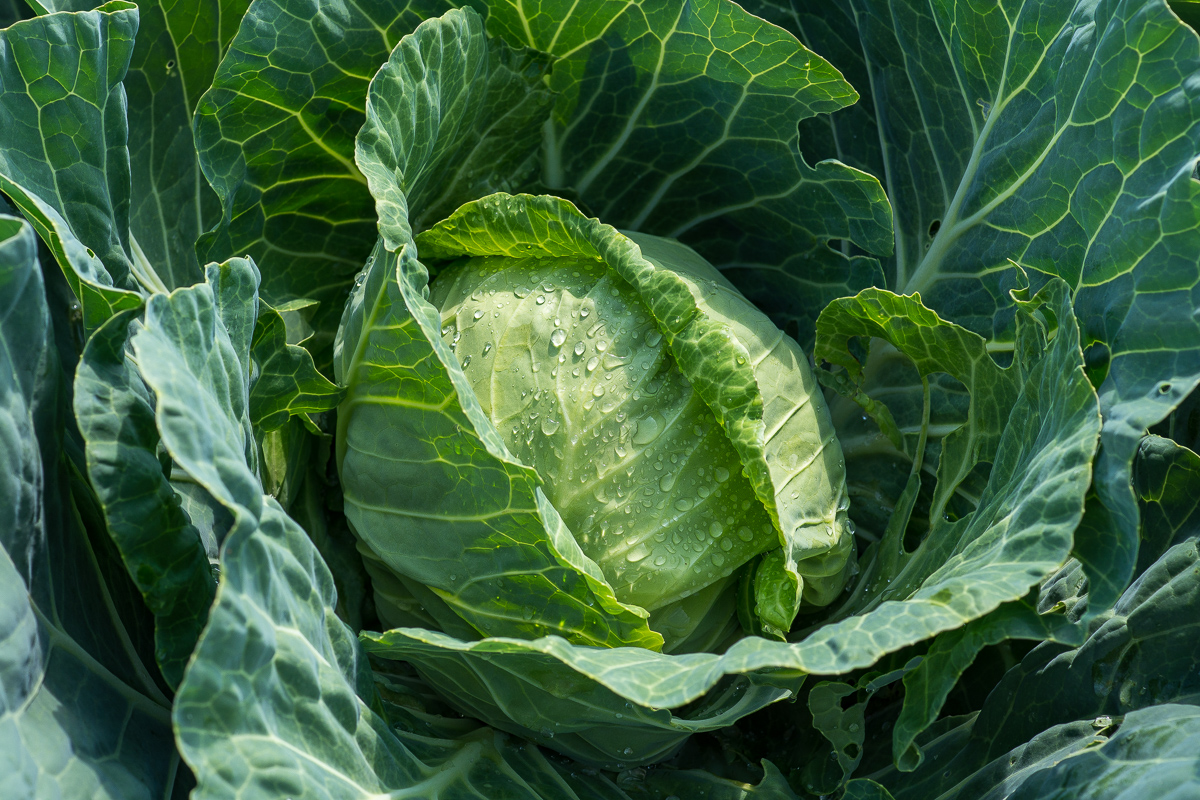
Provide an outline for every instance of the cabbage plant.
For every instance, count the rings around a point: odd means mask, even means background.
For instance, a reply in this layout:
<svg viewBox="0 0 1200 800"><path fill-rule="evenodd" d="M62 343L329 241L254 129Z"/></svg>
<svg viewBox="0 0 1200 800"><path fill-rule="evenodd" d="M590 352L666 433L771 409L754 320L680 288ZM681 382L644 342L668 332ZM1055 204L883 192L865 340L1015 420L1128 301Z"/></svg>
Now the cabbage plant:
<svg viewBox="0 0 1200 800"><path fill-rule="evenodd" d="M1200 794L1198 458L1200 43L1183 0L608 2L604 0L110 0L0 0L0 796L7 798L519 798L523 800L1117 798Z"/></svg>

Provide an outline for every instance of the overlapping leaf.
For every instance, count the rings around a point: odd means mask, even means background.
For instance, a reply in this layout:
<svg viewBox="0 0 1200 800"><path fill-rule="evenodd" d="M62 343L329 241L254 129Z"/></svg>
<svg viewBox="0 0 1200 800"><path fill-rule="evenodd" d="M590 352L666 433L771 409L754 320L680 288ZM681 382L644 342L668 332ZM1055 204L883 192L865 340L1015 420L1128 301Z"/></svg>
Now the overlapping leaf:
<svg viewBox="0 0 1200 800"><path fill-rule="evenodd" d="M0 742L0 793L7 797L55 796L67 798L159 798L170 795L180 770L170 725L170 705L137 652L100 571L95 550L72 499L62 448L64 404L33 232L28 223L0 216L0 409L0 510Z"/></svg>
<svg viewBox="0 0 1200 800"><path fill-rule="evenodd" d="M195 134L201 169L220 199L221 217L216 229L202 237L197 247L202 259L217 260L250 253L263 272L263 297L275 304L302 297L321 302L314 324L319 336L318 348L328 348L349 286L375 242L375 215L365 179L354 163L354 138L364 121L367 85L396 43L422 20L451 7L441 0L416 0L400 4L376 0L332 6L314 1L258 0L251 5L207 93L198 104Z"/></svg>
<svg viewBox="0 0 1200 800"><path fill-rule="evenodd" d="M1035 752L1063 731L1074 737L1085 734L1080 745L1090 745L1093 736L1131 712L1173 703L1197 704L1200 699L1200 682L1196 608L1200 606L1200 552L1194 537L1172 547L1131 586L1108 614L1093 623L1092 633L1080 648L1066 650L1048 643L1031 652L993 691L979 715L961 728L923 744L927 759L909 778L893 773L876 778L893 790L897 799L981 795L980 782L997 781L1018 765L1027 741Z"/></svg>
<svg viewBox="0 0 1200 800"><path fill-rule="evenodd" d="M80 301L86 326L93 329L118 310L140 305L129 239L130 195L125 93L121 83L133 52L138 13L134 4L117 0L91 12L53 14L19 22L0 33L0 127L6 132L0 143L0 187L46 241Z"/></svg>
<svg viewBox="0 0 1200 800"><path fill-rule="evenodd" d="M216 198L201 173L192 135L192 117L202 93L210 86L219 62L251 0L206 0L196 3L165 3L160 0L141 0L138 4L137 37L129 67L123 82L127 99L131 193L129 228L136 257L151 266L164 291L202 281L204 277L194 249L198 236L214 224L219 214ZM103 4L95 0L31 0L40 13L93 10Z"/></svg>
<svg viewBox="0 0 1200 800"><path fill-rule="evenodd" d="M206 619L216 588L202 538L180 505L159 457L160 436L155 424L154 401L126 351L135 312L124 312L111 319L92 336L81 358L75 381L74 412L86 445L89 477L103 508L109 534L114 538L130 573L156 617L157 659L168 684L176 687Z"/></svg>
<svg viewBox="0 0 1200 800"><path fill-rule="evenodd" d="M251 351L256 365L256 377L249 396L249 415L255 429L263 432L275 430L287 422L291 416L321 412L336 407L342 395L340 389L318 372L309 353L301 347L288 342L286 326L282 316L267 304L260 302Z"/></svg>
<svg viewBox="0 0 1200 800"><path fill-rule="evenodd" d="M852 104L858 95L826 61L798 44L792 36L724 0L683 3L607 2L585 7L563 0L487 2L489 32L557 56L549 87L559 95L542 154L542 180L551 191L565 191L608 224L678 238L697 249L788 332L807 342L818 310L830 300L880 281L876 262L830 249L829 240L848 240L870 252L885 254L891 251L891 213L877 180L863 172L832 161L809 166L796 136L799 121Z"/></svg>
<svg viewBox="0 0 1200 800"><path fill-rule="evenodd" d="M920 291L929 307L1002 345L1012 338L1012 307L1006 295L1017 279L1013 262L1029 272L1062 277L1075 293L1075 307L1106 417L1105 444L1097 470L1097 491L1111 518L1092 526L1093 551L1120 554L1094 569L1095 577L1107 568L1115 588L1096 600L1096 610L1111 603L1133 573L1136 556L1136 504L1128 486L1129 467L1142 432L1169 412L1200 378L1200 329L1193 317L1198 277L1192 255L1200 245L1200 204L1191 166L1200 143L1200 100L1194 75L1200 67L1200 44L1162 2L1017 2L986 5L851 0L875 100L889 196L897 213L896 291Z"/></svg>
<svg viewBox="0 0 1200 800"><path fill-rule="evenodd" d="M335 617L334 580L305 533L268 498L257 527L232 534L223 553L219 599L176 702L175 719L183 752L199 778L198 798L274 799L285 793L323 798L350 798L390 793L441 800L504 797L526 800L629 800L630 795L607 776L547 758L537 748L493 730L416 711L422 702L394 682L388 695L397 717L385 721L366 660L350 629ZM759 787L714 778L702 772L682 771L650 775L640 788L654 796L705 796L720 800L792 796L782 776L769 765Z"/></svg>

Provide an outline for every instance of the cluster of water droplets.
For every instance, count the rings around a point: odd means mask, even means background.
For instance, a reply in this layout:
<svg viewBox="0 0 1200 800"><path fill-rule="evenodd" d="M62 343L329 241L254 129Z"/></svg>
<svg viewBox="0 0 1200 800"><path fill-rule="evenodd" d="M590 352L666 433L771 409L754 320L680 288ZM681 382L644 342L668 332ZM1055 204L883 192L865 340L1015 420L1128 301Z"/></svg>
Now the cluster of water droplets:
<svg viewBox="0 0 1200 800"><path fill-rule="evenodd" d="M655 609L725 577L755 554L776 545L776 533L742 473L738 457L710 411L675 366L662 333L634 289L598 262L581 259L477 259L438 279L454 281L451 287L435 284L433 299L443 308L443 337L453 348L484 409L514 455L537 469L547 494L587 555L598 563L620 599Z"/></svg>

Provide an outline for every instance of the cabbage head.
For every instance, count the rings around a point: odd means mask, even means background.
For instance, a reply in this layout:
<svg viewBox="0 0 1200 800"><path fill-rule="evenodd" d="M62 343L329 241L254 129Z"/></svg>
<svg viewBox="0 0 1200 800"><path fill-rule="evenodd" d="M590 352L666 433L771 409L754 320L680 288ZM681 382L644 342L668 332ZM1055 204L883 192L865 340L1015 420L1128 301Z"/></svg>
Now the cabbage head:
<svg viewBox="0 0 1200 800"><path fill-rule="evenodd" d="M558 199L493 197L475 202L416 239L419 247L444 265L429 287L421 264L377 250L391 267L369 266L348 306L337 363L348 392L340 410L338 449L346 512L373 577L377 609L384 626L438 628L462 639L558 635L575 644L641 647L671 653L721 650L744 631L781 639L802 609L827 605L838 595L855 566L841 453L820 391L802 350L694 251L672 240L614 231ZM525 203L569 229L514 234ZM502 236L528 240L497 246L495 230L478 237L478 225L504 228Z"/></svg>

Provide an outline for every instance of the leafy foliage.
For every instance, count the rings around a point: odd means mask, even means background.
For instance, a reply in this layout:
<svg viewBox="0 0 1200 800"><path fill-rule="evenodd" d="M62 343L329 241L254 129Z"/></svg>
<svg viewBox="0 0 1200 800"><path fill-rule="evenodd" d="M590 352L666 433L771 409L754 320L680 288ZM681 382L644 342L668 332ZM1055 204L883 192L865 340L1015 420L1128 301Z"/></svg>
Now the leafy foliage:
<svg viewBox="0 0 1200 800"><path fill-rule="evenodd" d="M1200 40L1185 0L825 0L461 0L201 0L0 0L0 796L18 798L526 798L534 800L1097 798L1200 793L1200 455L1199 259Z"/></svg>

